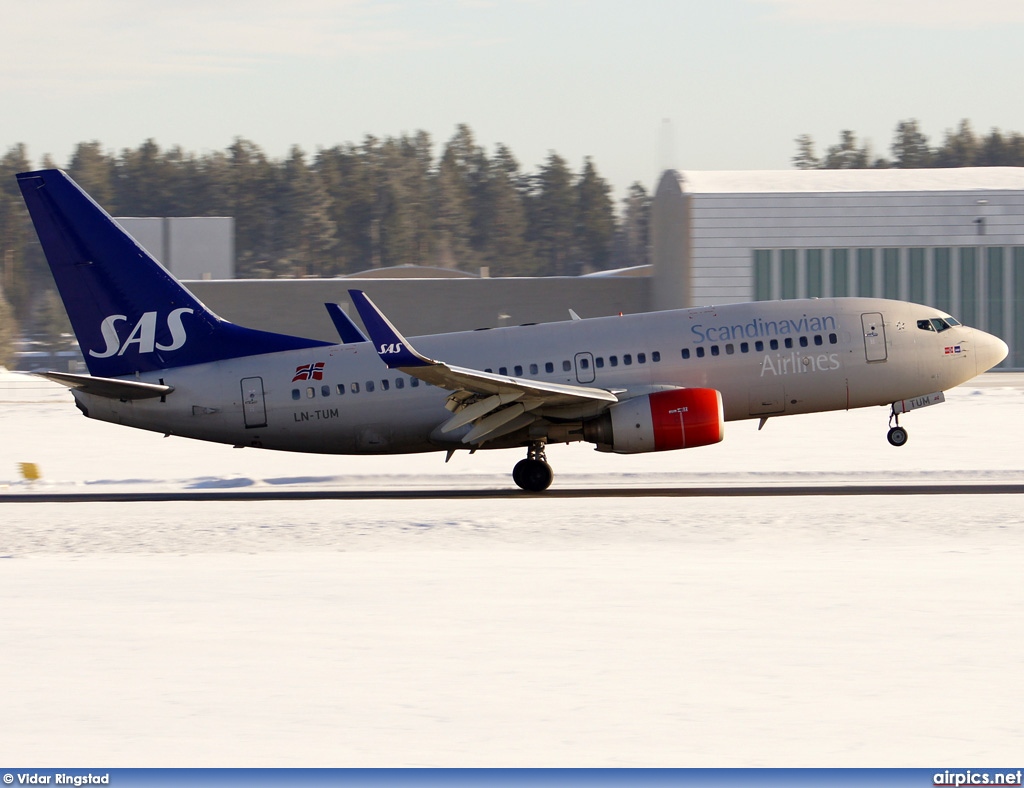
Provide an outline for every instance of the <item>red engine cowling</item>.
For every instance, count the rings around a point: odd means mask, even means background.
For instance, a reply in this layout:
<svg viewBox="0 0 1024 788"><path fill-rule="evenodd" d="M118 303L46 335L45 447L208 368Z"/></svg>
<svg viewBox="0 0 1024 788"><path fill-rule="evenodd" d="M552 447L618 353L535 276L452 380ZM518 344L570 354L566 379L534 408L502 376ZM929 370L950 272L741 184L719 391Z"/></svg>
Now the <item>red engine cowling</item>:
<svg viewBox="0 0 1024 788"><path fill-rule="evenodd" d="M724 420L721 394L715 389L689 388L658 392L626 400L613 406L601 416L584 424L584 439L597 445L597 450L618 453L637 453L697 447L720 442L724 436Z"/></svg>

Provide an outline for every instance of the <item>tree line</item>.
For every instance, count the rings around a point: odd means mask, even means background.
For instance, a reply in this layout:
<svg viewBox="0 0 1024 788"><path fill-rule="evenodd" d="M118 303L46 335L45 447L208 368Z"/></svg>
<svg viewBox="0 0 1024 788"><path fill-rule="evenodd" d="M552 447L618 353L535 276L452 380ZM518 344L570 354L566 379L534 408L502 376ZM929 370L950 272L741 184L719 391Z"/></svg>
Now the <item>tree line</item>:
<svg viewBox="0 0 1024 788"><path fill-rule="evenodd" d="M915 118L898 123L890 146L891 158L877 157L868 142L859 142L855 131L843 130L837 143L828 147L820 157L816 154L814 141L808 134L800 135L795 141L797 150L792 159L793 166L800 169L937 168L1006 166L1024 166L1024 134L993 129L986 135L977 135L967 119L962 120L956 129L947 130L941 143L933 146Z"/></svg>
<svg viewBox="0 0 1024 788"><path fill-rule="evenodd" d="M255 143L238 137L226 150L194 155L177 147L163 149L152 139L118 154L108 153L98 141L79 143L64 170L113 216L234 216L237 273L237 277L334 276L405 264L454 268L475 273L485 265L493 276L575 275L608 268L647 264L650 198L646 189L636 182L617 211L607 182L589 157L576 172L554 151L535 172L524 171L507 145L498 145L491 155L477 143L469 126L460 125L438 154L427 132L343 144L308 155L295 146L284 160L271 158ZM24 145L11 147L0 161L0 250L3 267L3 291L19 323L41 322L53 304L52 283L13 175L33 167ZM57 166L47 158L42 167Z"/></svg>
<svg viewBox="0 0 1024 788"><path fill-rule="evenodd" d="M343 144L308 155L296 146L285 159L272 159L255 143L238 137L227 149L198 155L175 147L163 150L153 139L114 155L96 141L79 143L64 169L114 216L232 216L235 220L236 275L240 277L332 276L406 264L460 268L471 273L486 265L493 276L569 275L648 263L651 194L637 181L616 209L609 186L589 157L576 172L554 151L535 172L524 171L508 147L499 144L490 155L476 142L469 126L460 125L438 154L427 132ZM14 336L30 333L57 335L68 326L13 175L34 168L22 143L9 148L0 162L0 365L9 361ZM889 158L880 157L852 131L842 130L839 141L818 157L810 135L797 136L793 166L802 169L898 168L988 166L1024 166L1024 135L996 130L978 136L966 119L934 146L913 119L897 124ZM58 166L48 156L40 166Z"/></svg>

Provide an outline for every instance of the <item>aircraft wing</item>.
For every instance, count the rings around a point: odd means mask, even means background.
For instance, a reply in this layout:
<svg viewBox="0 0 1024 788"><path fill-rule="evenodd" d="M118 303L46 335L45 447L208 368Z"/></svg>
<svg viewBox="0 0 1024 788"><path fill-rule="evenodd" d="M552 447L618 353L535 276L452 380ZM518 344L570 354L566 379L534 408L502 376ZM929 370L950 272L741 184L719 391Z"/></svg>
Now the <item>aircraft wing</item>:
<svg viewBox="0 0 1024 788"><path fill-rule="evenodd" d="M440 427L444 434L471 423L474 427L462 439L463 443L479 444L522 428L545 415L595 415L618 401L616 394L605 389L512 377L448 364L421 355L362 291L350 289L349 293L379 356L390 369L396 369L440 388L453 391L445 406L455 414Z"/></svg>
<svg viewBox="0 0 1024 788"><path fill-rule="evenodd" d="M173 391L175 387L168 385L147 383L143 382L48 371L31 373L60 384L86 393L113 399L129 400L161 397Z"/></svg>

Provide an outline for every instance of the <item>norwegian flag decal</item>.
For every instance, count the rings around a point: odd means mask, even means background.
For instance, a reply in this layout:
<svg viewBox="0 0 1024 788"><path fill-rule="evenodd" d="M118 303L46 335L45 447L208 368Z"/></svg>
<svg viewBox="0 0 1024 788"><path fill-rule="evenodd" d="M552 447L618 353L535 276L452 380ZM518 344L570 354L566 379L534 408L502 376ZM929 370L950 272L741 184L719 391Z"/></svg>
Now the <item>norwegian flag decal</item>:
<svg viewBox="0 0 1024 788"><path fill-rule="evenodd" d="M317 362L300 366L298 366L291 382L315 380L322 380L323 376L324 362Z"/></svg>
<svg viewBox="0 0 1024 788"><path fill-rule="evenodd" d="M961 348L960 344L955 346L945 346L945 355L953 355L961 353Z"/></svg>

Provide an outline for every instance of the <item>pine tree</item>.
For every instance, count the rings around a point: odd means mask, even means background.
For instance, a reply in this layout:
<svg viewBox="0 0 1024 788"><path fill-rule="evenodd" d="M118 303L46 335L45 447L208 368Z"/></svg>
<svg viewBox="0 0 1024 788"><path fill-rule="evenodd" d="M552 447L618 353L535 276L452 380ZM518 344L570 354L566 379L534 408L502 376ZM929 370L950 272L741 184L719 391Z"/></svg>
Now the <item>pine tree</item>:
<svg viewBox="0 0 1024 788"><path fill-rule="evenodd" d="M518 164L509 148L504 145L498 145L494 156L489 163L479 211L480 224L487 229L480 247L481 261L489 266L492 274L500 276L519 275L532 275L536 273L536 263L526 239L527 225L526 211L518 185L521 179Z"/></svg>
<svg viewBox="0 0 1024 788"><path fill-rule="evenodd" d="M924 168L932 166L934 155L929 145L927 137L920 131L917 120L901 121L897 127L894 141L892 145L893 166L901 169Z"/></svg>
<svg viewBox="0 0 1024 788"><path fill-rule="evenodd" d="M652 199L641 183L635 181L630 187L628 195L623 201L623 215L617 238L617 265L621 267L641 266L649 264L650 218Z"/></svg>
<svg viewBox="0 0 1024 788"><path fill-rule="evenodd" d="M576 196L574 191L572 175L564 159L553 151L533 180L533 190L529 200L529 235L542 266L541 273L545 275L566 276L579 269L574 243L576 222Z"/></svg>
<svg viewBox="0 0 1024 788"><path fill-rule="evenodd" d="M608 268L610 262L615 231L614 207L610 196L611 186L599 176L590 157L586 157L582 172L576 185L576 202L577 218L574 236L574 245L580 254L574 274Z"/></svg>
<svg viewBox="0 0 1024 788"><path fill-rule="evenodd" d="M0 284L18 322L24 324L31 315L33 294L53 282L31 223L14 175L32 169L25 145L19 144L9 149L0 160L0 264L2 272Z"/></svg>
<svg viewBox="0 0 1024 788"><path fill-rule="evenodd" d="M435 183L435 225L437 233L436 264L442 267L459 268L463 270L472 270L477 267L479 259L474 249L474 244L480 223L474 220L473 199L479 192L486 165L486 160L481 149L476 145L467 126L460 124L456 133L446 146L439 165Z"/></svg>
<svg viewBox="0 0 1024 788"><path fill-rule="evenodd" d="M68 174L99 204L107 211L116 215L118 211L114 201L114 184L116 163L112 156L104 153L98 140L87 143L80 143L72 154L68 167Z"/></svg>
<svg viewBox="0 0 1024 788"><path fill-rule="evenodd" d="M936 151L934 159L935 166L942 167L964 167L973 166L977 160L979 144L968 120L962 119L956 131L946 130L943 146Z"/></svg>
<svg viewBox="0 0 1024 788"><path fill-rule="evenodd" d="M839 144L829 148L821 167L825 169L860 169L867 168L870 160L870 153L867 147L858 147L855 132L848 130L842 130Z"/></svg>
<svg viewBox="0 0 1024 788"><path fill-rule="evenodd" d="M796 138L797 152L791 160L796 168L805 170L819 168L821 163L814 151L814 144L812 139L808 134L803 134Z"/></svg>

